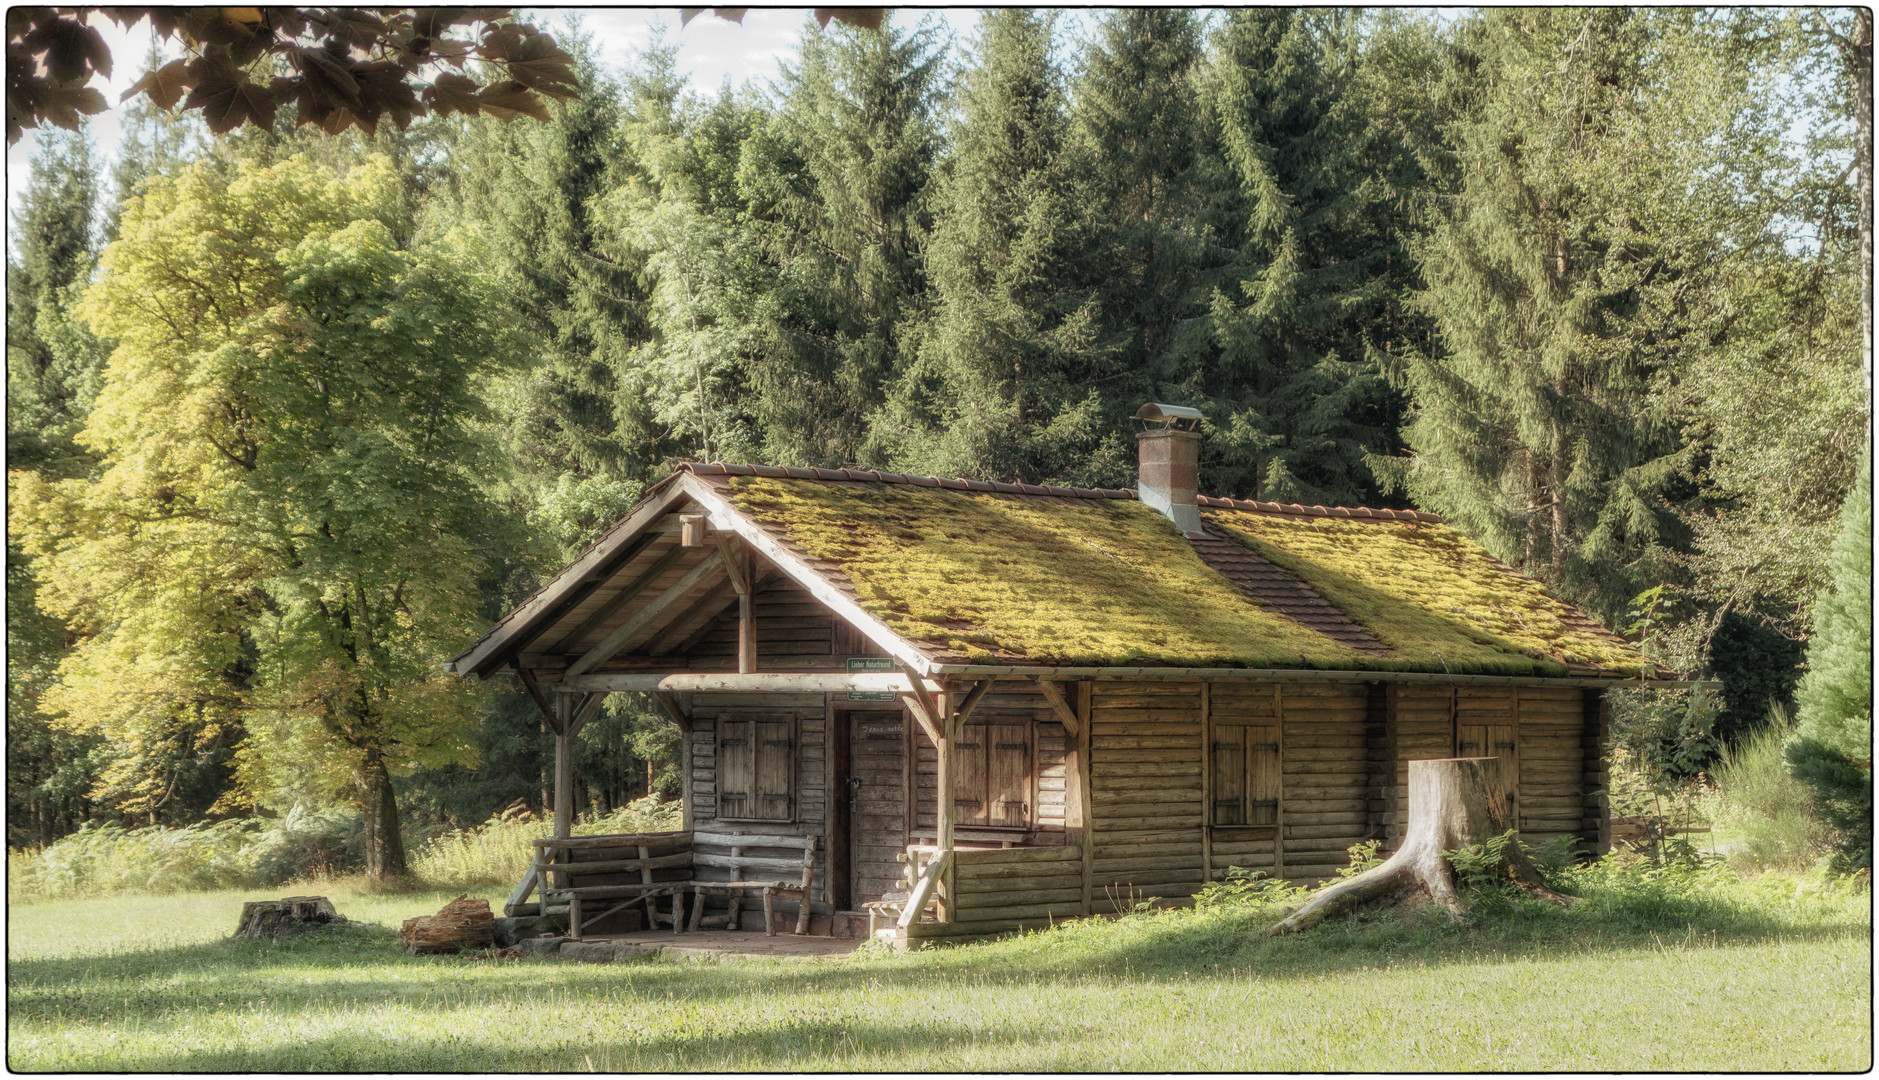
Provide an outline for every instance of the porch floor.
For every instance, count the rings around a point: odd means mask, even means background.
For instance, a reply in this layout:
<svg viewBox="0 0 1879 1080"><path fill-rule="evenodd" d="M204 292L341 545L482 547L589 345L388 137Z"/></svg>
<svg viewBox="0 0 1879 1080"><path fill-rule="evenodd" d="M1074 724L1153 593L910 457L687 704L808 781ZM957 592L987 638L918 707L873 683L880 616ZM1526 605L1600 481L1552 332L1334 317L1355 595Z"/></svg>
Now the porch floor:
<svg viewBox="0 0 1879 1080"><path fill-rule="evenodd" d="M784 932L769 937L760 931L701 930L675 934L669 928L614 935L585 934L580 944L605 946L627 952L683 957L712 958L812 956L835 956L847 954L863 943L866 938L838 938L810 935L800 936ZM579 958L577 943L569 942L562 949L563 955Z"/></svg>

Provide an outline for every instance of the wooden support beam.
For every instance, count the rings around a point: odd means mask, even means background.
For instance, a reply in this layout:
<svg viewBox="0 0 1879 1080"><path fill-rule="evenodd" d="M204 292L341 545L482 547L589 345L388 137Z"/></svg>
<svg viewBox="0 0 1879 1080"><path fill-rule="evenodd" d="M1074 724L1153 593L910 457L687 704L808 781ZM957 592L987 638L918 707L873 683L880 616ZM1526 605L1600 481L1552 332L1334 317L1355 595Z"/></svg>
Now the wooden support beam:
<svg viewBox="0 0 1879 1080"><path fill-rule="evenodd" d="M954 731L966 721L992 686L995 680L985 679L979 681L959 705L954 721Z"/></svg>
<svg viewBox="0 0 1879 1080"><path fill-rule="evenodd" d="M949 695L943 695L941 716L945 721L941 727L941 737L934 739L937 754L936 801L936 846L942 852L952 851L955 840L956 797L956 729L952 726ZM946 887L943 891L939 914L940 922L951 922L956 908L956 892L953 887L953 876L949 871L944 877Z"/></svg>
<svg viewBox="0 0 1879 1080"><path fill-rule="evenodd" d="M571 694L559 693L555 699L555 712L557 716L553 837L566 840L571 834L573 810L572 803L572 762L570 729L574 711L574 702Z"/></svg>
<svg viewBox="0 0 1879 1080"><path fill-rule="evenodd" d="M577 736L587 723L597 712L608 696L608 690L586 694L575 708L573 714L572 729L569 733L570 737Z"/></svg>
<svg viewBox="0 0 1879 1080"><path fill-rule="evenodd" d="M679 516L681 540L681 546L688 548L703 547L707 531L707 515L703 513L684 513Z"/></svg>
<svg viewBox="0 0 1879 1080"><path fill-rule="evenodd" d="M564 673L563 680L587 673L615 654L637 635L651 625L671 607L711 575L724 569L721 556L714 551L671 586L636 612L592 649L574 662Z"/></svg>
<svg viewBox="0 0 1879 1080"><path fill-rule="evenodd" d="M645 652L647 656L656 657L685 652L707 633L729 605L734 604L736 595L728 580L711 590L700 599L691 613L682 616L662 631L661 639L657 644L649 642Z"/></svg>
<svg viewBox="0 0 1879 1080"><path fill-rule="evenodd" d="M727 567L742 568L738 557L739 547L736 543L736 536L720 530L713 530L710 535ZM743 595L749 591L744 580L744 575L734 570L729 576L732 587L738 595Z"/></svg>
<svg viewBox="0 0 1879 1080"><path fill-rule="evenodd" d="M1070 737L1075 738L1080 734L1080 725L1076 712L1053 681L1045 678L1040 678L1035 681L1043 695L1056 713Z"/></svg>
<svg viewBox="0 0 1879 1080"><path fill-rule="evenodd" d="M550 651L563 653L612 618L624 606L640 595L645 587L664 573L687 553L685 548L675 545L656 559L645 569L628 582L616 593L605 601L573 630L559 638Z"/></svg>
<svg viewBox="0 0 1879 1080"><path fill-rule="evenodd" d="M942 744L946 741L944 712L935 710L934 704L925 691L927 684L909 665L897 659L894 664L901 670L900 678L906 680L907 686L896 688L901 700L909 707L936 747L943 753Z"/></svg>
<svg viewBox="0 0 1879 1080"><path fill-rule="evenodd" d="M541 714L554 731L560 732L559 721L552 706L543 692L532 670L523 667L516 661L512 660L511 663L524 686L531 696Z"/></svg>
<svg viewBox="0 0 1879 1080"><path fill-rule="evenodd" d="M654 691L651 696L664 712L679 726L682 731L689 731L691 724L691 716L670 693L663 691Z"/></svg>
<svg viewBox="0 0 1879 1080"><path fill-rule="evenodd" d="M564 680L555 687L562 692L593 692L602 690L636 692L810 693L814 694L868 691L913 695L916 687L925 691L930 709L932 696L943 690L940 683L926 679L911 680L898 673L788 672L737 673L733 672L703 672L635 673L587 674Z"/></svg>

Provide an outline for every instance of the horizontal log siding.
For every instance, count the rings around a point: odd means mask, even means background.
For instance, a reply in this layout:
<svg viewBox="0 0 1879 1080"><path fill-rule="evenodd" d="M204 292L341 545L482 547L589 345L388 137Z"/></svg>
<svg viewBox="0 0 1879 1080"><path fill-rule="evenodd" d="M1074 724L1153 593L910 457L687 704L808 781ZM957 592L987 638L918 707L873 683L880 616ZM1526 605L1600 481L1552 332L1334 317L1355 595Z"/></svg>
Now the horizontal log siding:
<svg viewBox="0 0 1879 1080"><path fill-rule="evenodd" d="M1385 851L1393 851L1400 845L1408 818L1408 762L1447 758L1454 756L1454 687L1436 684L1403 683L1394 685L1395 766L1392 793L1395 805L1386 825Z"/></svg>
<svg viewBox="0 0 1879 1080"><path fill-rule="evenodd" d="M758 671L842 671L848 655L863 655L837 649L851 643L836 631L840 621L822 604L794 583L774 580L759 591L753 599ZM691 671L737 671L738 608L734 601L712 623L685 657ZM870 646L868 656L880 652Z"/></svg>
<svg viewBox="0 0 1879 1080"><path fill-rule="evenodd" d="M1561 838L1579 839L1584 815L1584 699L1581 689L1523 686L1515 689L1518 723L1519 788L1517 806L1522 839L1534 845Z"/></svg>
<svg viewBox="0 0 1879 1080"><path fill-rule="evenodd" d="M690 750L689 796L696 829L711 831L775 835L804 835L821 837L811 907L817 913L828 913L828 764L826 707L824 694L695 694L692 709L693 724L687 740ZM716 746L717 722L720 716L794 714L797 718L795 817L794 822L719 822L717 817ZM727 869L698 867L697 880L730 880Z"/></svg>
<svg viewBox="0 0 1879 1080"><path fill-rule="evenodd" d="M1281 809L1283 879L1297 883L1313 883L1331 877L1349 862L1348 848L1365 840L1369 827L1368 801L1369 769L1367 758L1368 686L1361 683L1280 684L1282 782Z"/></svg>
<svg viewBox="0 0 1879 1080"><path fill-rule="evenodd" d="M962 849L955 852L953 921L946 927L949 934L981 934L1013 930L1081 915L1082 865L1080 847L1061 846L1000 849Z"/></svg>
<svg viewBox="0 0 1879 1080"><path fill-rule="evenodd" d="M1100 913L1126 908L1144 898L1191 896L1204 881L1202 831L1202 716L1200 683L1106 682L1094 683L1091 715L1092 911Z"/></svg>

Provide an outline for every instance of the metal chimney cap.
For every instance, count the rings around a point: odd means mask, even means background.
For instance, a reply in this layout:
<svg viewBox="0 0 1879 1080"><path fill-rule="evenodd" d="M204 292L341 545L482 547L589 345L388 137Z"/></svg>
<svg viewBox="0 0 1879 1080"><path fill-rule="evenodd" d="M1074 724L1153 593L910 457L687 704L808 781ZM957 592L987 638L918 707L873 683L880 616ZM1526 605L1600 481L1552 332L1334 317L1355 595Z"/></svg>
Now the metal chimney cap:
<svg viewBox="0 0 1879 1080"><path fill-rule="evenodd" d="M1139 407L1133 418L1146 423L1179 430L1196 430L1204 415L1195 408L1151 402Z"/></svg>

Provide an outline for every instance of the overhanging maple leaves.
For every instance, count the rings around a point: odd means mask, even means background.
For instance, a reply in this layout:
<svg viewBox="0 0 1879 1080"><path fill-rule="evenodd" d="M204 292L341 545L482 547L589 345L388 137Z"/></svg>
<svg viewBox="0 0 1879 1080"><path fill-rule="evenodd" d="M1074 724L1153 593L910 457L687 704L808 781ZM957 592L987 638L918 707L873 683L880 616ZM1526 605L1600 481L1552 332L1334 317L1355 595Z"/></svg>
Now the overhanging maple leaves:
<svg viewBox="0 0 1879 1080"><path fill-rule="evenodd" d="M487 113L507 120L522 115L547 119L545 98L571 99L578 88L572 57L545 32L514 20L508 8L85 8L16 7L7 11L7 142L44 123L70 128L108 106L101 92L88 85L94 74L110 76L110 51L87 17L97 12L127 27L147 17L159 37L179 42L189 54L143 75L122 97L145 94L162 108L199 109L212 132L228 132L245 123L272 126L279 106L292 105L298 124L313 124L334 135L354 125L370 132L386 117L401 127L427 113Z"/></svg>

